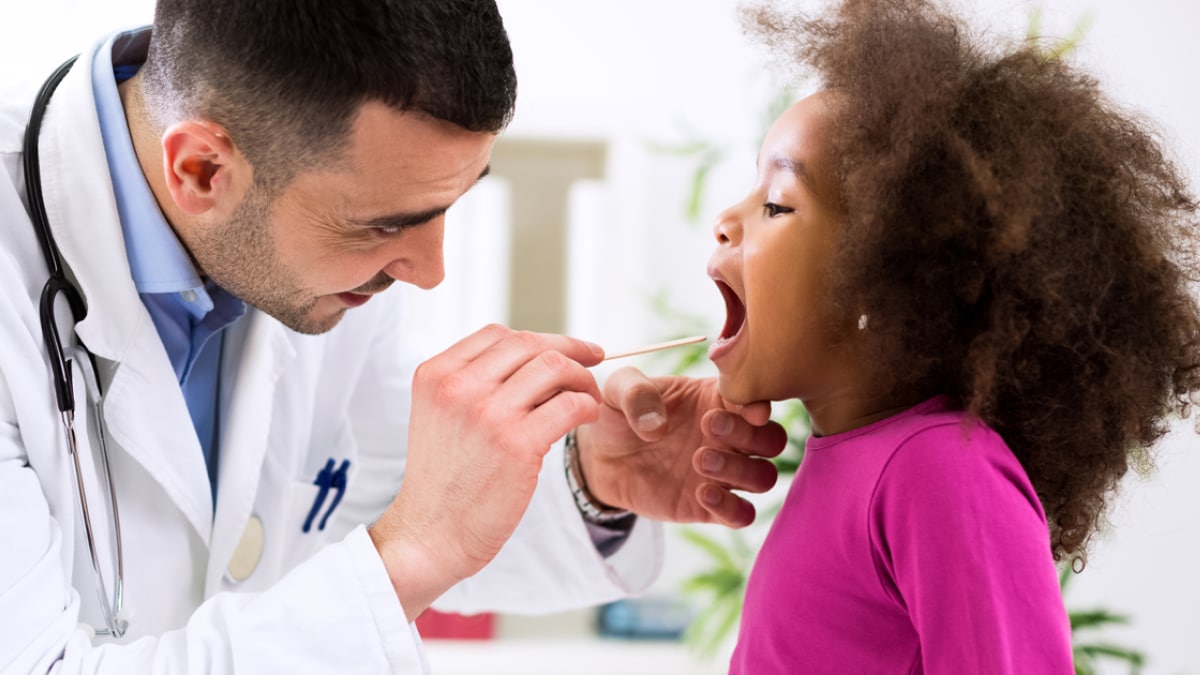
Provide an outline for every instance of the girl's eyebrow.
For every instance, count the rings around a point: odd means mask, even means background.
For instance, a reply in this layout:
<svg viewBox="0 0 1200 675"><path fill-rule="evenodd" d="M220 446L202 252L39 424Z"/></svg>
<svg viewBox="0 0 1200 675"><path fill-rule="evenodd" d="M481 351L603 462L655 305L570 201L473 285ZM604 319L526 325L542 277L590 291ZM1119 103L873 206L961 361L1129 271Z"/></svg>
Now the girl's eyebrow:
<svg viewBox="0 0 1200 675"><path fill-rule="evenodd" d="M771 165L775 168L789 172L802 182L809 191L816 193L815 185L810 174L802 161L787 157L777 157L772 160Z"/></svg>

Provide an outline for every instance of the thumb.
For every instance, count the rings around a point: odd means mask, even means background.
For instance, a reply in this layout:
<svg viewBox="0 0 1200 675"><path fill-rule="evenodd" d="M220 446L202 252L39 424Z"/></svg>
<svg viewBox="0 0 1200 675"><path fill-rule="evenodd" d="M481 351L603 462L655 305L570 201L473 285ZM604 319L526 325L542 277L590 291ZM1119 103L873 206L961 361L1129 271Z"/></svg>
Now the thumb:
<svg viewBox="0 0 1200 675"><path fill-rule="evenodd" d="M642 441L653 441L661 439L668 431L666 410L661 391L646 375L632 367L625 367L614 372L607 378L602 393L602 399L605 405L621 411L624 415L630 428Z"/></svg>

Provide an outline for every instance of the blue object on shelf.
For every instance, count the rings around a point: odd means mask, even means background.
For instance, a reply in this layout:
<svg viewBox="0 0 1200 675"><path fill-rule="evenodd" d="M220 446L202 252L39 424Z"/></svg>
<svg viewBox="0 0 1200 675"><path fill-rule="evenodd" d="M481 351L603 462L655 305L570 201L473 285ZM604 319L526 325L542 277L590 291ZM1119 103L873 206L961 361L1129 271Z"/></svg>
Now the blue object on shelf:
<svg viewBox="0 0 1200 675"><path fill-rule="evenodd" d="M680 599L672 597L645 597L619 600L599 607L597 618L598 631L601 636L631 639L678 640L692 619L694 614L690 606Z"/></svg>

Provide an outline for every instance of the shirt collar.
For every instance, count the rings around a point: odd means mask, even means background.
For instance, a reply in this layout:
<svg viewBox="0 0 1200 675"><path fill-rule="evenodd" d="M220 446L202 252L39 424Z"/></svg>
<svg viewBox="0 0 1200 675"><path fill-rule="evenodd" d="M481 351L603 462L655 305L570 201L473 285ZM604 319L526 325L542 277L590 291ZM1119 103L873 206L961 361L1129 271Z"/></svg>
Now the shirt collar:
<svg viewBox="0 0 1200 675"><path fill-rule="evenodd" d="M193 316L201 317L213 309L213 301L189 256L160 209L142 171L133 146L114 74L114 66L137 65L145 61L150 37L150 28L118 32L100 45L95 55L92 77L98 116L117 207L134 284L139 293L177 293Z"/></svg>

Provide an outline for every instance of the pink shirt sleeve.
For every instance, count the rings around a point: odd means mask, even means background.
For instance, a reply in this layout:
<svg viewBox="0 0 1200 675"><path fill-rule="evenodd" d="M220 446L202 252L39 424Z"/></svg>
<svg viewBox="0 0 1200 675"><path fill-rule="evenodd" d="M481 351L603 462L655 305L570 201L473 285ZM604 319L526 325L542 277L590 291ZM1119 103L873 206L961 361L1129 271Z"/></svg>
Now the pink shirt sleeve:
<svg viewBox="0 0 1200 675"><path fill-rule="evenodd" d="M869 521L876 572L884 590L907 610L919 637L925 675L985 673L1073 673L1069 628L1050 548L1046 521L1039 502L1021 466L998 435L985 428L971 426L969 437L961 424L953 423L924 429L899 445L883 470L871 502Z"/></svg>

